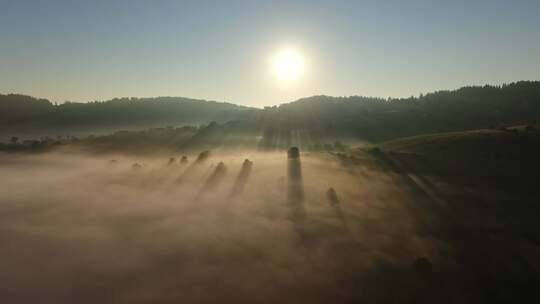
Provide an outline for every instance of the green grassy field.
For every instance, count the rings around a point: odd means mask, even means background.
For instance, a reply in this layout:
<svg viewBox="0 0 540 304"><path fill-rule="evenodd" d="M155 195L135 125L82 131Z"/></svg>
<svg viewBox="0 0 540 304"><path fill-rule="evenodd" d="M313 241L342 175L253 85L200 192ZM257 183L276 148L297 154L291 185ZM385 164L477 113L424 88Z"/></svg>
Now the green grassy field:
<svg viewBox="0 0 540 304"><path fill-rule="evenodd" d="M502 183L512 183L518 187L520 183L528 187L539 174L538 169L540 165L538 156L540 152L540 127L515 126L510 128L498 129L487 129L458 132L431 134L397 139L380 144L380 148L387 153L393 154L410 162L423 162L424 166L411 165L417 170L432 174L457 177L465 181L478 178L498 181Z"/></svg>

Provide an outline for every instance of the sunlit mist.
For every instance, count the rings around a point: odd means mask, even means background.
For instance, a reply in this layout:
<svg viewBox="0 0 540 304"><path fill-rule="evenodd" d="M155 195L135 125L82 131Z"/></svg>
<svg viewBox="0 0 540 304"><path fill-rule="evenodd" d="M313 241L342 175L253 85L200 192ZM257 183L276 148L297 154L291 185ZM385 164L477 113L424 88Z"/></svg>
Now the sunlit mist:
<svg viewBox="0 0 540 304"><path fill-rule="evenodd" d="M0 304L216 304L255 304L536 303L540 293L540 17L540 0L493 1L361 0L230 1L214 0L0 1Z"/></svg>

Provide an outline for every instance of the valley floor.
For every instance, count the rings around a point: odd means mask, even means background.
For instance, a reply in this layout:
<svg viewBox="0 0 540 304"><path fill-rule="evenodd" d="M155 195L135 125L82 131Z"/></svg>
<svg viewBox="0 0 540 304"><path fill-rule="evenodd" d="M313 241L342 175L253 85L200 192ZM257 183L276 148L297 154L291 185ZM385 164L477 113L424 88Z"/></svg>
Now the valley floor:
<svg viewBox="0 0 540 304"><path fill-rule="evenodd" d="M358 151L352 154L302 153L300 160L287 159L286 152L215 153L196 162L197 155L187 155L188 163L162 158L114 156L103 157L55 153L28 155L0 154L0 248L0 295L6 303L409 303L473 303L520 302L532 297L539 283L540 255L538 212L534 196L516 196L502 192L466 188L428 170L412 170L424 162L396 153Z"/></svg>

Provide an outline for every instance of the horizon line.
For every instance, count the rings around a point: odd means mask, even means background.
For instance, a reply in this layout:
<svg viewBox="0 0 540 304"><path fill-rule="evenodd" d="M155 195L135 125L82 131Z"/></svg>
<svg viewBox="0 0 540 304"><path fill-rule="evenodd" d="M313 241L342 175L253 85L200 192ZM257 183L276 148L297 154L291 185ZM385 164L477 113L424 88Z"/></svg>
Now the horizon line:
<svg viewBox="0 0 540 304"><path fill-rule="evenodd" d="M31 97L35 99L41 99L46 100L55 105L60 105L68 103L77 103L82 104L96 102L106 102L118 99L146 99L169 98L180 98L195 101L199 101L221 103L230 104L243 107L263 109L267 107L272 107L295 102L305 99L316 97L347 98L352 98L356 97L389 100L395 99L396 100L411 98L419 98L428 94L443 92L447 92L456 91L465 88L477 88L488 87L501 88L506 85L510 85L519 83L528 82L533 83L540 82L540 80L516 80L518 81L505 82L497 84L491 84L489 83L465 85L451 89L439 89L423 93L423 92L414 95L398 97L392 96L385 97L377 96L372 96L355 94L351 95L336 95L318 94L301 97L291 101L282 102L271 105L256 106L243 104L230 101L225 101L192 97L163 95L145 96L130 96L114 97L107 99L80 101L67 100L61 101L57 101L42 97L16 92L0 93L0 95L8 96L9 95L14 95Z"/></svg>

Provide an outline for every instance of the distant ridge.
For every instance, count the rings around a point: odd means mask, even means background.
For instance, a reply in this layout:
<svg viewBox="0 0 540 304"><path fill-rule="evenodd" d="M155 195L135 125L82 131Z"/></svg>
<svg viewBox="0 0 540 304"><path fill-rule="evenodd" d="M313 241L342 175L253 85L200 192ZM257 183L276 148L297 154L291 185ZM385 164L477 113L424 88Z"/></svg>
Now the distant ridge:
<svg viewBox="0 0 540 304"><path fill-rule="evenodd" d="M56 105L45 99L38 99L28 96L16 94L0 95L0 125L9 126L13 128L79 128L112 128L149 127L166 125L189 124L197 124L212 121L224 122L239 119L251 112L250 108L229 103L201 100L179 97L131 98L117 98L106 101L96 101L85 103L68 102Z"/></svg>
<svg viewBox="0 0 540 304"><path fill-rule="evenodd" d="M207 124L213 121L218 123L241 122L243 127L264 135L286 138L293 132L309 137L343 138L362 139L376 141L411 135L492 127L504 125L533 123L540 120L540 81L520 81L499 86L468 86L455 90L439 91L415 97L392 99L356 96L345 97L317 96L303 98L293 102L260 109L236 105L231 103L210 101L178 97L134 98L118 98L101 102L52 104L49 100L16 94L0 95L0 124L4 137L10 133L55 132L96 132L102 130L112 131L124 129Z"/></svg>

